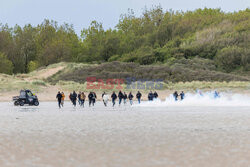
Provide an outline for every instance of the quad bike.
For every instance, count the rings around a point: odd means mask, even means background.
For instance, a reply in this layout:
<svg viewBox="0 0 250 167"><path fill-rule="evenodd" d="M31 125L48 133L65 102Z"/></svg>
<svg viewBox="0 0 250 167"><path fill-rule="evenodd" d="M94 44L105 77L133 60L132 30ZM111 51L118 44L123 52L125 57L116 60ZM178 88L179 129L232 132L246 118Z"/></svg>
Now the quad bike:
<svg viewBox="0 0 250 167"><path fill-rule="evenodd" d="M37 106L39 105L39 102L37 96L36 96L29 90L22 90L21 89L20 94L19 96L15 96L13 97L14 105L17 106L24 106L25 104Z"/></svg>

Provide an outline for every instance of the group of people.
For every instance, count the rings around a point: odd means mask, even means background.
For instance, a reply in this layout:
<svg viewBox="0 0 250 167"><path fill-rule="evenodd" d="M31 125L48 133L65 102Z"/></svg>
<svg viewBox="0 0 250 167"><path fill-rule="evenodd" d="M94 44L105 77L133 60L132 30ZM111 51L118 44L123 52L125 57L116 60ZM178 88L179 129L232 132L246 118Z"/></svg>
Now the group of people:
<svg viewBox="0 0 250 167"><path fill-rule="evenodd" d="M173 96L176 102L177 100L178 102L178 98L180 95L180 100L184 100L185 96L185 93L182 91L179 95L177 91L176 90L173 94Z"/></svg>
<svg viewBox="0 0 250 167"><path fill-rule="evenodd" d="M70 92L69 98L73 105L75 107L78 99L79 106L83 106L84 108L84 104L87 97L89 102L89 107L94 106L96 102L97 98L97 96L95 92L89 92L88 96L86 96L84 92L80 92L77 94L74 90L71 94ZM128 99L131 106L132 104L133 106L133 101L134 95L130 92L129 92L128 96L126 92L119 91L117 95L114 91L111 95L112 106L114 107L116 103L117 98L118 100L119 107L122 103L122 101L125 105L127 102ZM58 101L58 104L59 108L63 107L64 103L65 95L64 93L59 91L56 97ZM182 100L180 101L184 100L185 96L185 94L182 90L180 94L176 91L173 94L173 96L175 101ZM153 100L158 98L158 94L155 90L154 94L151 90L148 95L148 101L153 101ZM102 97L102 101L103 99L104 106L107 106L109 99L109 95L105 92L103 92ZM138 91L135 96L138 102L139 105L141 102L142 95L140 91ZM220 98L220 96L219 92L215 91L213 93L213 98ZM197 90L196 92L201 96L203 96L203 94L202 92Z"/></svg>
<svg viewBox="0 0 250 167"><path fill-rule="evenodd" d="M148 99L149 101L153 101L153 100L158 98L158 93L155 91L153 94L152 91L150 91L148 95Z"/></svg>
<svg viewBox="0 0 250 167"><path fill-rule="evenodd" d="M73 105L74 106L76 106L76 103L78 99L79 106L83 106L84 108L84 102L85 104L86 97L88 97L89 105L89 107L94 106L96 102L97 96L95 92L89 92L88 96L86 96L84 92L80 92L77 94L74 90L71 94L70 92L69 98ZM128 99L131 106L132 104L133 106L133 101L134 95L130 92L129 92L128 96L126 92L119 91L117 95L114 91L111 95L112 106L114 107L116 103L117 98L118 100L119 107L122 103L122 101L125 105L127 102ZM58 100L58 104L59 108L63 107L65 96L63 92L58 92L57 96L56 97ZM175 101L178 101L179 97L178 99L179 96L181 101L182 100L185 98L185 93L182 91L179 95L177 91L176 90L173 94ZM151 90L148 95L148 101L153 101L153 100L158 98L158 94L155 90L154 94ZM104 104L104 106L107 106L109 99L109 97L107 93L105 92L103 92L102 96L102 100ZM141 102L142 95L140 91L138 91L135 96L138 102L139 105ZM219 97L219 93L215 92L215 97Z"/></svg>
<svg viewBox="0 0 250 167"><path fill-rule="evenodd" d="M215 99L222 97L220 96L220 92L219 92L215 90L214 92L206 92L204 93L208 93L211 95L209 96ZM203 97L204 95L202 91L197 89L196 92L199 96Z"/></svg>
<svg viewBox="0 0 250 167"><path fill-rule="evenodd" d="M70 93L69 98L73 105L74 106L76 106L76 102L78 99L79 106L80 106L84 107L85 99L86 101L86 96L84 92L80 92L77 94L74 90L73 93ZM88 95L89 106L92 106L90 105L94 106L97 98L97 96L95 92L90 92Z"/></svg>
<svg viewBox="0 0 250 167"><path fill-rule="evenodd" d="M76 106L78 100L79 106L85 107L84 106L84 104L86 99L88 96L89 106L94 106L96 102L97 96L95 92L91 92L86 96L84 92L80 92L77 94L74 90L71 94L70 92L69 98L73 105L74 106ZM116 103L116 99L118 99L118 101L119 107L122 103L122 101L125 105L127 102L128 99L131 106L133 103L134 95L130 92L129 92L128 96L126 92L119 91L117 95L114 91L111 95L112 104L114 107ZM56 97L58 101L58 104L59 108L63 107L65 97L64 93L59 91ZM109 98L108 94L105 91L102 95L102 99L105 107L106 106L107 106ZM159 93L155 92L153 94L151 90L150 93L148 95L148 100L151 101L154 99L158 98L158 94ZM139 104L141 103L141 101L142 95L140 91L138 91L135 96Z"/></svg>
<svg viewBox="0 0 250 167"><path fill-rule="evenodd" d="M114 107L116 103L115 104L117 97L119 100L119 107L121 104L123 100L124 104L128 103L127 102L127 98L129 101L131 106L132 104L133 106L133 100L134 96L131 91L128 96L126 93L126 92L119 91L118 95L117 96L115 92L114 91L111 95L112 103ZM136 97L138 101L139 105L140 104L142 95L140 91L138 91L136 95Z"/></svg>
<svg viewBox="0 0 250 167"><path fill-rule="evenodd" d="M177 91L176 90L173 94L173 96L176 102L177 100L178 102L178 98L179 96L181 101L182 100L185 98L185 93L182 91L179 95ZM217 91L211 92L212 94L212 96L209 96L215 99L220 98L220 93ZM200 96L203 97L204 96L202 92L203 91L197 90L196 89L196 93Z"/></svg>
<svg viewBox="0 0 250 167"><path fill-rule="evenodd" d="M64 103L65 96L64 92L61 92L59 91L56 97L58 100L58 104L59 108L63 107Z"/></svg>
<svg viewBox="0 0 250 167"><path fill-rule="evenodd" d="M84 108L85 99L86 101L86 96L84 92L80 92L77 94L74 90L71 94L70 92L69 98L71 102L74 105L72 106L76 106L78 100L79 106L83 106ZM63 107L65 97L64 93L59 91L57 94L56 98L57 98L59 108ZM95 92L91 92L88 94L89 106L90 106L95 104L97 97Z"/></svg>

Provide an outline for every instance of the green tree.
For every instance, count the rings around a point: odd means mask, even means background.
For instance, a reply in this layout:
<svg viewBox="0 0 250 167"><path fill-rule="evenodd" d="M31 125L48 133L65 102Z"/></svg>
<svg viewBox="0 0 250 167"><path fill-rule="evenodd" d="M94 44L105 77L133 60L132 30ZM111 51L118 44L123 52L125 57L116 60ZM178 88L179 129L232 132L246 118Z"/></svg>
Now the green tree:
<svg viewBox="0 0 250 167"><path fill-rule="evenodd" d="M0 52L0 73L11 74L12 74L13 70L13 65L11 61L7 58L7 56Z"/></svg>
<svg viewBox="0 0 250 167"><path fill-rule="evenodd" d="M14 36L16 51L17 51L16 54L17 59L14 59L13 61L15 65L16 70L14 71L18 71L26 73L28 72L28 66L29 62L36 59L37 51L36 44L35 40L37 32L36 28L33 28L30 24L28 25L27 25L22 28L20 26L16 26L14 30Z"/></svg>

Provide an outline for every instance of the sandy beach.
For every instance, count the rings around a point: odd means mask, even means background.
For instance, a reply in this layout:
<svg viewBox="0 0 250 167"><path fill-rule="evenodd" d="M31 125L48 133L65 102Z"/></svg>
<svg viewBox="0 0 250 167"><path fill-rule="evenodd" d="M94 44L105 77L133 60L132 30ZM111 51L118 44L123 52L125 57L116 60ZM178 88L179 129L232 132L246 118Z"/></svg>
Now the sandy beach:
<svg viewBox="0 0 250 167"><path fill-rule="evenodd" d="M249 107L182 107L136 107L124 106L112 108L112 107L103 108L103 104L99 103L94 107L87 107L83 108L79 107L73 108L70 103L66 103L64 108L59 110L55 102L44 102L38 107L15 107L10 103L0 103L0 166L17 166L21 167L42 166L54 167L69 166L74 166L125 167L129 166L138 167L166 167L170 166L189 167L209 167L213 166L218 167L234 167L236 166L245 167L249 166L250 134L250 126L249 122L250 116Z"/></svg>

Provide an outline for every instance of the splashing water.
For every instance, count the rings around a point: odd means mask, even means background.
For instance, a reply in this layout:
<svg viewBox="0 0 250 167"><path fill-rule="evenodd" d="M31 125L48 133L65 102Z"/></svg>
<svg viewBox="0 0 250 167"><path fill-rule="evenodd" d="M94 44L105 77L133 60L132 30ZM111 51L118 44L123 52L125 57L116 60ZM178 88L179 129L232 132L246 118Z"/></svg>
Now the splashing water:
<svg viewBox="0 0 250 167"><path fill-rule="evenodd" d="M148 107L157 107L176 106L230 106L234 107L243 106L250 106L250 96L245 95L241 94L219 93L219 97L215 97L213 92L206 92L202 94L198 93L194 94L195 93L186 93L185 96L184 100L181 101L179 98L176 102L172 94L164 100L166 101L161 101L160 99L156 99L153 101L148 101L135 106Z"/></svg>

